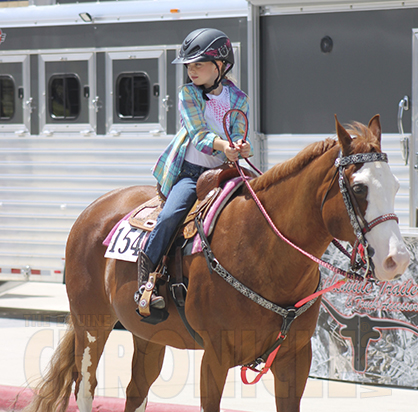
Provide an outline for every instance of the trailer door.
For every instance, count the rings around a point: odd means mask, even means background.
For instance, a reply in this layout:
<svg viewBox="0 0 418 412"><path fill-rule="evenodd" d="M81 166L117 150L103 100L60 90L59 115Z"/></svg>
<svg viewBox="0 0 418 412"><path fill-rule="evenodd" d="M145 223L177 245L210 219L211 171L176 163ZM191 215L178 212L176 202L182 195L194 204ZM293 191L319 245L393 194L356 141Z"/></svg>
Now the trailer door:
<svg viewBox="0 0 418 412"><path fill-rule="evenodd" d="M95 57L93 53L65 53L40 54L39 62L39 100L40 104L39 119L41 134L49 136L59 133L80 133L87 136L96 133L96 117L95 102L96 92L95 71Z"/></svg>
<svg viewBox="0 0 418 412"><path fill-rule="evenodd" d="M131 50L111 52L107 53L106 64L106 95L107 133L117 136L124 132L145 132L158 133L167 131L167 109L168 100L166 92L166 81L165 70L166 54L165 50Z"/></svg>
<svg viewBox="0 0 418 412"><path fill-rule="evenodd" d="M0 58L0 132L5 133L14 133L19 136L24 136L30 132L30 123L31 101L29 87L29 55L2 55Z"/></svg>

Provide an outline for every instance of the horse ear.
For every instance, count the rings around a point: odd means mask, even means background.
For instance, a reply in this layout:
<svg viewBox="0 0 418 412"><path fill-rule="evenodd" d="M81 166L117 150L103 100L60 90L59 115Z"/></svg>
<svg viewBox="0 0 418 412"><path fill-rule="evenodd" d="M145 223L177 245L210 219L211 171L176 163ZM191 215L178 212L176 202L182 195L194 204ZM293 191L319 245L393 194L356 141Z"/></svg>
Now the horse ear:
<svg viewBox="0 0 418 412"><path fill-rule="evenodd" d="M339 122L336 115L335 114L336 129L339 142L341 147L342 153L343 156L347 156L351 154L351 147L352 139L348 132L346 130Z"/></svg>
<svg viewBox="0 0 418 412"><path fill-rule="evenodd" d="M377 114L369 121L368 127L377 139L380 145L381 141L381 131L380 116L381 115Z"/></svg>

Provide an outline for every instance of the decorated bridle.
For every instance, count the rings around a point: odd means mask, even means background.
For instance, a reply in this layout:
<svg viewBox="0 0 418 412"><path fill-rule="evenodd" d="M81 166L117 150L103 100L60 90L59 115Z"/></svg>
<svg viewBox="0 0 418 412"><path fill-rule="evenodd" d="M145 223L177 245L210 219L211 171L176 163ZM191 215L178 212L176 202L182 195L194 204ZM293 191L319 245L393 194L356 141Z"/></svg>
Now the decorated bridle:
<svg viewBox="0 0 418 412"><path fill-rule="evenodd" d="M360 267L365 268L365 277L370 279L373 275L373 265L372 258L374 251L369 245L364 235L371 231L375 226L386 221L393 220L398 221L398 216L394 213L389 213L378 217L370 222L367 222L357 202L356 197L352 189L345 172L345 168L351 165L368 163L373 162L388 162L387 153L375 152L370 153L363 153L350 155L342 157L341 154L335 161L336 172L338 172L338 177L339 186L348 215L355 234L356 238L350 258L351 272L355 274ZM334 238L333 243L340 249L337 242ZM356 259L358 255L361 259Z"/></svg>

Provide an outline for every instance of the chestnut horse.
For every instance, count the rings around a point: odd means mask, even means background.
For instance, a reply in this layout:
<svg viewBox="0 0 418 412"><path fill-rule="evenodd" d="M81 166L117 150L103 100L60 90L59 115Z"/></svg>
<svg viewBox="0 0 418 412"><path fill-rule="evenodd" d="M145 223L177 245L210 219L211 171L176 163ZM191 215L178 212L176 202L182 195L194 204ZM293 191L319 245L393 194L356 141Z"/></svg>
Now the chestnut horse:
<svg viewBox="0 0 418 412"><path fill-rule="evenodd" d="M199 348L186 329L166 288L161 287L170 315L167 320L156 325L144 323L135 311L134 293L138 287L136 263L104 258L105 248L102 242L116 223L129 212L156 194L154 188L138 186L115 190L99 198L82 213L75 223L69 236L66 251L66 283L71 313L69 327L31 404L25 411L57 412L66 409L74 380L76 397L80 412L90 412L96 385L96 369L107 339L118 319L132 334L134 345L131 380L127 388L125 412L143 412L146 408L149 388L160 373L166 345L182 349ZM316 257L322 256L332 239L337 238L354 244L356 238L335 175L335 159L358 153L380 153L381 130L379 116L374 116L367 127L356 123L347 131L336 121L338 140L330 139L310 145L291 160L275 166L263 175L251 181L251 185L273 222L290 241ZM214 272L210 273L203 253L183 257L183 271L189 282L185 311L189 324L202 336L204 347L201 369L201 411L218 412L228 369L250 363L271 347L281 327L282 317L258 305L232 287ZM319 265L276 236L249 194L248 188L244 187L222 212L210 240L213 252L219 262L243 284L265 298L285 308L312 294L320 282ZM311 364L311 337L315 330L320 304L319 298L308 310L295 320L271 367L274 377L277 412L298 412ZM364 218L369 222L384 214L393 214L395 194L399 185L385 161L372 161L362 164L351 164L344 171ZM410 260L395 220L388 220L374 227L365 237L373 250L373 263L377 280L391 280L403 273ZM94 325L84 321L88 315L95 319Z"/></svg>

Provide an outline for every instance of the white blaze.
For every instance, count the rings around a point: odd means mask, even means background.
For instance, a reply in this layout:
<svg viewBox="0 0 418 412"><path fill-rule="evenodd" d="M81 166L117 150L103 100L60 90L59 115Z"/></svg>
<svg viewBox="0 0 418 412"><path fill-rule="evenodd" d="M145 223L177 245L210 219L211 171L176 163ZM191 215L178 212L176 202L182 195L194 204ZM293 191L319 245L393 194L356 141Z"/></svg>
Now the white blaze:
<svg viewBox="0 0 418 412"><path fill-rule="evenodd" d="M366 239L375 252L373 259L375 266L376 277L380 280L392 280L395 276L400 275L405 271L409 263L409 254L406 248L401 235L398 224L395 220L389 220L375 226L372 230L365 235ZM364 217L369 223L376 218L389 213L394 213L394 202L396 193L399 188L399 182L392 173L387 163L383 162L370 162L363 165L357 172L353 174L353 184L360 183L365 184L368 188L368 194L367 198L368 204Z"/></svg>

